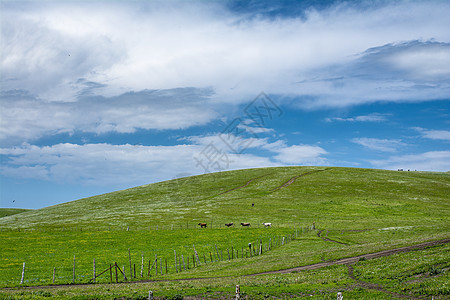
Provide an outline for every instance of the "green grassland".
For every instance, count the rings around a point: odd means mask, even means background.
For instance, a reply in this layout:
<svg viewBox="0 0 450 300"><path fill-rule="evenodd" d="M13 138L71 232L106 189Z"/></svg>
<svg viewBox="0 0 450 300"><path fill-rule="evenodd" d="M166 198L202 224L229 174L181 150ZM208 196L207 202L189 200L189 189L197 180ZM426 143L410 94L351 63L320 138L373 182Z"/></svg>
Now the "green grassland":
<svg viewBox="0 0 450 300"><path fill-rule="evenodd" d="M10 216L21 213L28 211L30 211L29 209L25 209L7 208L0 208L0 218L8 216Z"/></svg>
<svg viewBox="0 0 450 300"><path fill-rule="evenodd" d="M241 296L251 299L269 299L273 297L285 299L307 298L312 299L335 299L338 291L342 292L345 299L399 299L403 295L407 294L410 299L430 299L432 294L435 299L448 299L449 291L448 253L450 249L448 244L417 251L397 254L393 256L358 262L352 266L354 278L349 277L349 266L343 265L336 265L315 270L310 270L285 274L272 274L256 276L239 276L187 281L152 282L114 285L106 284L54 287L25 290L5 290L0 296L6 299L49 299L50 297L64 299L147 299L148 291L152 290L156 299L178 299L192 297L204 299L233 299L236 284L241 285ZM372 287L368 289L367 285L371 283Z"/></svg>
<svg viewBox="0 0 450 300"><path fill-rule="evenodd" d="M37 298L50 295L61 298L108 299L125 296L136 299L150 289L167 298L183 295L208 295L212 298L230 294L237 283L250 298L261 299L268 295L279 297L309 297L313 299L335 299L337 290L345 291L347 299L395 299L396 293L416 296L429 295L444 299L450 295L448 286L450 253L447 245L360 262L353 266L355 278L349 277L347 266L333 266L323 269L296 273L242 277L260 272L273 271L400 247L450 237L450 173L402 172L367 169L315 167L283 167L239 170L189 177L142 186L0 218L0 287L20 287L22 263L26 263L24 285L50 285L55 267L55 284L72 283L74 255L76 259L75 283L87 283L92 278L94 258L98 274L116 262L130 279L129 254L137 270L136 282L144 278L159 282L107 285L111 279L109 271L97 279L96 285L41 289L42 295L20 289L0 291L0 297ZM163 266L163 275L151 267L156 255ZM181 255L187 270L175 271L175 251L179 268ZM195 281L159 281L211 277L223 279L206 279ZM384 287L380 289L360 284L359 280ZM201 264L194 266L194 246ZM239 222L251 222L252 228L239 227ZM234 221L236 228L226 228L223 224ZM198 222L208 223L208 228L199 229ZM272 228L264 228L261 222L272 222ZM407 263L423 273L415 274ZM144 256L144 275L139 275ZM248 243L258 251L250 253ZM233 260L227 255L233 248ZM261 243L262 255L257 255Z"/></svg>

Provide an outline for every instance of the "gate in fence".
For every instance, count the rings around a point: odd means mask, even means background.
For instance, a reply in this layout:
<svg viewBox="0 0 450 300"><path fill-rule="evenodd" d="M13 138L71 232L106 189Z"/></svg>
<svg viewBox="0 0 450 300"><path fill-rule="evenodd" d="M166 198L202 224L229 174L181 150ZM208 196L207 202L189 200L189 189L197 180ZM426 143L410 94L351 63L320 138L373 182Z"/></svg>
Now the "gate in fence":
<svg viewBox="0 0 450 300"><path fill-rule="evenodd" d="M106 273L109 271L110 279L110 283L112 283L113 279L113 270L114 268L115 278L115 282L118 283L119 281L119 271L123 276L124 280L126 281L128 280L126 276L124 271L120 268L116 262L114 264L110 264L109 268L105 269L105 270L98 274L95 274L95 269L93 278L88 282L91 283L96 283L97 278Z"/></svg>

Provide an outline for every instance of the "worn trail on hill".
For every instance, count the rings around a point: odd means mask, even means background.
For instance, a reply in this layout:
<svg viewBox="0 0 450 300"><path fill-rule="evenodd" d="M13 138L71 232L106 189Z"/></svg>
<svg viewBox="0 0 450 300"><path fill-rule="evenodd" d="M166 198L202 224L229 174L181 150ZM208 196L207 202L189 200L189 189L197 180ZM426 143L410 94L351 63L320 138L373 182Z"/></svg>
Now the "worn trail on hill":
<svg viewBox="0 0 450 300"><path fill-rule="evenodd" d="M218 195L222 195L233 191L236 190L243 188L248 186L251 182L266 176L270 175L272 174L267 174L262 176L261 176L251 179L243 185L238 187L236 187L221 193Z"/></svg>
<svg viewBox="0 0 450 300"><path fill-rule="evenodd" d="M407 295L394 292L387 290L380 285L380 284L368 282L363 281L358 279L354 274L354 270L352 264L347 264L348 272L349 277L353 280L356 281L356 286L365 288L366 289L370 289L380 291L384 293L386 293L397 298L414 299L422 299L411 295Z"/></svg>
<svg viewBox="0 0 450 300"><path fill-rule="evenodd" d="M115 283L118 284L130 284L137 283L160 282L187 281L227 278L238 277L249 277L272 274L283 274L308 270L312 270L335 265L349 265L354 264L363 259L374 259L388 256L400 253L416 250L421 250L425 248L450 243L450 238L437 240L404 247L376 252L357 256L318 263L303 266L280 270L263 272L251 274L243 275L216 277L190 278L178 279L148 280ZM85 283L83 284L70 284L58 285L36 286L22 287L22 289L54 288L74 286L93 285L89 283ZM8 290L17 289L17 287L12 288L1 288L4 290Z"/></svg>
<svg viewBox="0 0 450 300"><path fill-rule="evenodd" d="M308 270L312 270L324 267L335 265L344 265L353 264L357 262L361 259L373 259L393 255L399 253L422 249L443 244L450 243L450 238L446 239L428 242L394 249L381 251L362 255L330 261L313 264L299 267L292 268L276 271L270 271L253 274L244 276L252 276L268 274L278 274L289 273L297 271Z"/></svg>
<svg viewBox="0 0 450 300"><path fill-rule="evenodd" d="M328 235L328 230L327 232L326 237L321 236L321 233L325 230L320 230L317 234L317 236L321 238L322 240L336 243L344 245L348 245L348 244L341 242L330 239L327 237Z"/></svg>
<svg viewBox="0 0 450 300"><path fill-rule="evenodd" d="M327 170L328 169L322 169L320 170L315 170L298 175L293 177L286 182L280 186L270 191L270 192L274 192L292 184L293 183L294 183L297 178L302 177L308 175L309 175L320 172Z"/></svg>

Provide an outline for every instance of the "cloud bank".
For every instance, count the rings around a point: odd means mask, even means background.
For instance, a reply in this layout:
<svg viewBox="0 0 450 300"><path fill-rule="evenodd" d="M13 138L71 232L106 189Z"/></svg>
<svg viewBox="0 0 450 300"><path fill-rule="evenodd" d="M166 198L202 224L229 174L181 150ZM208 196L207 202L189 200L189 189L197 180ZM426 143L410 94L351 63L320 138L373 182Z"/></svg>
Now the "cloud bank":
<svg viewBox="0 0 450 300"><path fill-rule="evenodd" d="M5 46L1 54L2 82L4 90L23 89L46 100L71 101L85 88L78 80L82 79L103 86L94 93L106 96L117 96L126 92L179 87L214 87L222 101L242 101L264 89L272 93L289 93L301 96L315 95L314 102L298 100L298 105L303 107L352 105L369 101L441 98L449 92L448 81L450 74L450 38L447 29L450 25L446 12L450 9L449 2L440 1L429 3L402 1L366 7L360 7L344 2L318 10L310 9L297 17L277 18L251 17L231 11L219 2L209 4L202 2L177 2L159 3L141 1L129 3L121 2L54 2L30 3L26 8L13 2L3 3L2 39Z"/></svg>
<svg viewBox="0 0 450 300"><path fill-rule="evenodd" d="M4 106L1 112L2 122L7 125L0 128L0 139L9 143L22 140L31 141L36 140L46 135L79 132L102 134L114 132L119 133L134 133L137 129L154 130L184 129L194 126L204 125L216 118L218 114L212 109L209 97L213 92L209 89L180 88L167 90L148 90L137 92L130 92L114 97L91 96L87 95L74 102L55 101L49 102L35 97L24 91L18 91L6 92L2 94L2 102Z"/></svg>
<svg viewBox="0 0 450 300"><path fill-rule="evenodd" d="M372 160L371 163L375 166L381 168L394 170L399 169L403 169L427 171L437 171L448 172L450 169L450 151L431 151L417 154L398 155L392 156L383 160Z"/></svg>
<svg viewBox="0 0 450 300"><path fill-rule="evenodd" d="M192 137L193 143L168 146L114 145L105 143L80 145L68 143L40 147L28 144L12 148L0 148L0 155L9 156L8 163L2 167L1 172L5 176L17 178L27 178L59 182L67 182L86 185L117 186L122 186L142 184L169 179L188 170L193 174L199 174L227 170L261 167L269 167L294 164L307 165L318 162L327 163L323 155L328 154L325 150L316 146L301 145L287 146L284 142L272 144L265 139L255 139L251 144L253 149L264 148L269 149L275 155L274 159L254 154L249 151L238 154L231 152L218 136ZM209 163L208 170L202 168Z"/></svg>
<svg viewBox="0 0 450 300"><path fill-rule="evenodd" d="M195 159L211 144L226 155L230 168L240 168L284 165L329 164L330 148L317 146L319 140L287 142L268 124L242 123L238 129L247 133L239 138L246 149L241 154L229 150L215 129L204 128L215 121L233 119L233 114L262 91L276 97L278 106L294 111L336 109L344 111L364 104L386 102L420 102L447 98L450 94L450 3L446 1L382 1L374 3L336 1L329 5L313 6L279 14L280 10L263 8L253 2L242 12L237 2L231 2L113 1L2 1L1 6L0 98L2 175L56 181L71 181L87 184L113 184L134 185L171 178L182 172L204 173ZM411 164L411 168L446 170L447 151L423 151L419 154L393 156L386 160L372 161L373 166L395 168ZM184 130L185 137L168 146L162 142L151 145L133 146L122 140L117 144L107 138L109 133L131 135L139 130L169 133L173 130ZM392 153L403 148L402 139L348 138L352 142L371 150ZM362 112L354 117L326 119L327 123L351 125L357 123L385 123L392 115ZM69 136L79 132L106 138L103 143L80 144L60 142L51 138L63 134ZM413 125L423 138L447 142L449 131L423 129L424 125Z"/></svg>

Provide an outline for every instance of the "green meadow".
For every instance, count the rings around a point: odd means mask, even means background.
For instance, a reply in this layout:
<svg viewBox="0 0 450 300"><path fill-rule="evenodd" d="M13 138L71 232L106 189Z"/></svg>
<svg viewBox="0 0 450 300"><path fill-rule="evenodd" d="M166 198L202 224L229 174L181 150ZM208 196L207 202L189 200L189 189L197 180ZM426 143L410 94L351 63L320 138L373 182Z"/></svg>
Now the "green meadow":
<svg viewBox="0 0 450 300"><path fill-rule="evenodd" d="M1 208L0 211L0 218L17 214L27 211L29 211L28 209L24 209L6 208Z"/></svg>
<svg viewBox="0 0 450 300"><path fill-rule="evenodd" d="M232 298L236 284L240 284L242 293L250 299L285 298L335 299L338 291L344 292L345 299L395 299L402 296L447 299L450 295L448 284L450 253L448 244L359 262L351 266L336 265L321 269L284 274L248 276L257 273L280 270L411 245L450 237L450 173L416 172L403 172L369 169L314 167L282 167L230 171L183 178L152 184L7 216L0 218L0 297L15 299L61 298L66 299L112 299L116 298L143 299L151 289L159 299L179 299L183 297L214 298ZM107 271L96 279L96 284L78 285L92 282L95 258L96 274ZM30 290L23 287L55 285L71 285ZM20 283L24 261L25 265L24 282ZM119 267L117 283L114 266L116 262ZM251 227L241 227L240 222L249 222ZM273 226L265 228L262 222L270 222ZM207 228L200 228L197 223L207 223ZM231 222L236 226L228 228L223 224ZM124 268L126 278L119 272ZM149 279L155 282L138 282Z"/></svg>

